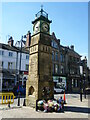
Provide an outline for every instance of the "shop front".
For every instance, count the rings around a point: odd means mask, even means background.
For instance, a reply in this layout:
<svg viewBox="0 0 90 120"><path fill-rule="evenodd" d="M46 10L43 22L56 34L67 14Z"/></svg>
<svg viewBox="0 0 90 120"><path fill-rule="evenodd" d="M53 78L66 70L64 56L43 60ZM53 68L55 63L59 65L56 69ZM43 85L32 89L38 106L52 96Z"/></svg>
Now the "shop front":
<svg viewBox="0 0 90 120"><path fill-rule="evenodd" d="M80 87L80 76L72 75L70 75L67 79L67 88L68 92L73 93L79 93Z"/></svg>
<svg viewBox="0 0 90 120"><path fill-rule="evenodd" d="M66 77L58 76L53 76L54 88L54 92L58 93L57 92L59 93L63 92L67 89L66 82Z"/></svg>
<svg viewBox="0 0 90 120"><path fill-rule="evenodd" d="M4 73L3 71L2 84L2 91L12 91L15 85L15 74L11 74L10 72L5 71Z"/></svg>

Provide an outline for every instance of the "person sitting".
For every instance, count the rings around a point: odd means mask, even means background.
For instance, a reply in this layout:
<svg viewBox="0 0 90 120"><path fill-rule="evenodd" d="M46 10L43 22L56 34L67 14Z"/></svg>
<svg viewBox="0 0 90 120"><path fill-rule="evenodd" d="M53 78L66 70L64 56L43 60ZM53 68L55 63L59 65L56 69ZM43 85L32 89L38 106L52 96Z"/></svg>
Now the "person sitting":
<svg viewBox="0 0 90 120"><path fill-rule="evenodd" d="M64 107L64 102L62 98L62 96L61 96L58 101L58 102L62 107L63 109Z"/></svg>

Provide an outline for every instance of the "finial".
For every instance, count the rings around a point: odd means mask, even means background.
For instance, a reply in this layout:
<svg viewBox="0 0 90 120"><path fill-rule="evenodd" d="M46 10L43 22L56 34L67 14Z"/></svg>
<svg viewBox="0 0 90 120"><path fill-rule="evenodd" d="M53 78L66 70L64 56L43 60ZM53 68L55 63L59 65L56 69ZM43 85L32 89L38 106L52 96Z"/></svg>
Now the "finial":
<svg viewBox="0 0 90 120"><path fill-rule="evenodd" d="M43 10L43 5L41 5L41 10Z"/></svg>

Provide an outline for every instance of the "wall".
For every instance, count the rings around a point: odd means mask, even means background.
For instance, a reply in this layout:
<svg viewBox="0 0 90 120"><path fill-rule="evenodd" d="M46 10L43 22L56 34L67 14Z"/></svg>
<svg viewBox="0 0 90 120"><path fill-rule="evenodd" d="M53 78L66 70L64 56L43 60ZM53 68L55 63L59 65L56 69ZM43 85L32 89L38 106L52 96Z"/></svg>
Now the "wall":
<svg viewBox="0 0 90 120"><path fill-rule="evenodd" d="M2 56L0 56L1 60L0 58L0 61L3 61L4 62L3 67L4 69L8 69L8 62L12 62L12 69L15 70L16 70L16 64L17 52L13 51L3 50L4 51L4 55ZM22 72L23 71L26 71L26 64L29 64L29 59L26 59L26 55L29 55L25 53L22 53L21 67ZM19 71L20 57L20 53L18 53L18 63L17 68ZM9 54L9 52L12 52L13 54L14 55L10 57ZM2 50L1 47L0 50Z"/></svg>

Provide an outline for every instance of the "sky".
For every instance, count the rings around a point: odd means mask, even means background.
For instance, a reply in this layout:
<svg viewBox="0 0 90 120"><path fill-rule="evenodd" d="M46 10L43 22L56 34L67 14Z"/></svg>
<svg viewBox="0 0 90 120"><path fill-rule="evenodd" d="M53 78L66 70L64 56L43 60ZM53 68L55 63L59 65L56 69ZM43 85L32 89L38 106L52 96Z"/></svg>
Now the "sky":
<svg viewBox="0 0 90 120"><path fill-rule="evenodd" d="M87 56L88 58L88 2L3 2L2 5L2 30L0 34L1 35L0 40L0 42L5 43L7 43L9 35L12 36L15 42L13 43L16 43L16 41L21 39L21 36L27 34L27 33L30 29L31 34L33 34L33 27L32 22L35 18L35 15L40 9L41 4L43 4L43 8L48 14L50 20L52 20L52 22L50 26L50 34L52 34L52 32L55 32L56 37L61 40L60 41L61 45L68 46L74 45L75 49L75 51L79 53L82 57Z"/></svg>
<svg viewBox="0 0 90 120"><path fill-rule="evenodd" d="M89 1L88 8L88 13L89 11L88 18L88 64L90 69L90 3Z"/></svg>

